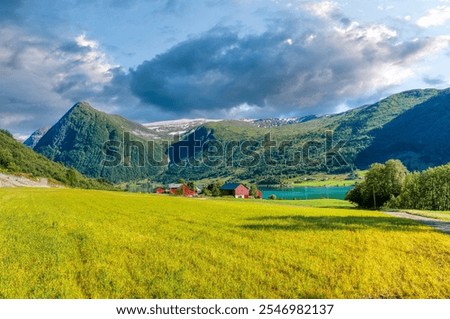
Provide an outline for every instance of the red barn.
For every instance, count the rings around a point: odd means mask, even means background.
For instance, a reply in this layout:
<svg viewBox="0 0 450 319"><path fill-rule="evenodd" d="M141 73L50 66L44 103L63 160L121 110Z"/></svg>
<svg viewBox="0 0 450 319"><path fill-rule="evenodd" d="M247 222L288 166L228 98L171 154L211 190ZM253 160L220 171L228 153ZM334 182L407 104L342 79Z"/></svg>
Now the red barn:
<svg viewBox="0 0 450 319"><path fill-rule="evenodd" d="M189 197L192 197L197 195L197 192L188 188L187 185L181 184L169 184L169 193L175 195L181 195Z"/></svg>
<svg viewBox="0 0 450 319"><path fill-rule="evenodd" d="M194 190L189 189L189 187L185 185L182 185L183 191L183 195L188 197L192 197L197 195L197 192Z"/></svg>
<svg viewBox="0 0 450 319"><path fill-rule="evenodd" d="M169 191L169 193L172 194L177 194L177 190L184 184L170 184L168 185Z"/></svg>
<svg viewBox="0 0 450 319"><path fill-rule="evenodd" d="M221 187L221 191L223 196L233 196L236 198L248 198L249 196L249 189L243 185L239 183L226 183Z"/></svg>
<svg viewBox="0 0 450 319"><path fill-rule="evenodd" d="M156 188L154 192L157 194L163 194L165 193L165 189L161 187L157 187L159 188Z"/></svg>

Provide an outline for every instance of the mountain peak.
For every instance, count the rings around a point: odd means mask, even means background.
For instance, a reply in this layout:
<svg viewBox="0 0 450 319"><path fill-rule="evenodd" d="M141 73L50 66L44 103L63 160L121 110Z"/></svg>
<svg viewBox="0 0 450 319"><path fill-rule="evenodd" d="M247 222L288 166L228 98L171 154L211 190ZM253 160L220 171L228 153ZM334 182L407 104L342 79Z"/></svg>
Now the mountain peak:
<svg viewBox="0 0 450 319"><path fill-rule="evenodd" d="M79 101L71 108L69 112L73 110L80 109L87 109L91 110L94 109L88 102L84 101Z"/></svg>
<svg viewBox="0 0 450 319"><path fill-rule="evenodd" d="M45 128L41 128L32 133L30 137L22 143L25 145L33 149L44 135L46 134L49 129L49 127L43 127Z"/></svg>
<svg viewBox="0 0 450 319"><path fill-rule="evenodd" d="M85 101L82 101L75 103L66 113L61 119L61 120L65 120L69 118L91 117L96 115L94 114L99 114L103 113L96 109L87 102Z"/></svg>

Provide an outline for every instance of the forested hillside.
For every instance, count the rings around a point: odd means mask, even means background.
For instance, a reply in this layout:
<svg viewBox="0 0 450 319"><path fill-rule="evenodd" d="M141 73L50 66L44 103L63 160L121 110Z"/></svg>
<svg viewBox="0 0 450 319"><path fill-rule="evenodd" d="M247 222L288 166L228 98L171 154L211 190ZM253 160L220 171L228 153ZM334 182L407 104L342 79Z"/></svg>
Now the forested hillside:
<svg viewBox="0 0 450 319"><path fill-rule="evenodd" d="M67 185L75 187L103 189L112 189L111 185L105 182L87 178L74 169L65 167L61 164L55 163L25 146L15 140L9 132L0 129L0 170L9 173L16 174L20 173L32 177L42 177L49 178Z"/></svg>
<svg viewBox="0 0 450 319"><path fill-rule="evenodd" d="M159 166L145 165L146 156L144 151L139 153L137 148L128 143L128 147L124 149L124 133L129 133L129 141L140 141L143 146L147 147L146 141L159 137L141 125L127 120L119 116L106 114L93 108L87 103L81 102L73 106L40 140L34 150L53 160L75 168L87 176L106 179L113 182L133 180L145 178L159 174L164 168ZM161 148L153 150L160 156L162 152Z"/></svg>
<svg viewBox="0 0 450 319"><path fill-rule="evenodd" d="M392 158L400 159L411 170L422 170L429 167L441 165L450 161L450 90L446 89L434 97L419 105L405 112L385 125L382 129L373 132L374 139L372 144L365 150L358 155L356 162L357 165L364 168L374 162L383 162Z"/></svg>

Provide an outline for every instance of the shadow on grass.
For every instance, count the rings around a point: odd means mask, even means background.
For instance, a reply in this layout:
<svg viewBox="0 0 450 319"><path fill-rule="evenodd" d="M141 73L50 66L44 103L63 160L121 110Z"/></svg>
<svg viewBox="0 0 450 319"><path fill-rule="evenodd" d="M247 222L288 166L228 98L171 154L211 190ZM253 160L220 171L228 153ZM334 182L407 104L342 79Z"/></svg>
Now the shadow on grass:
<svg viewBox="0 0 450 319"><path fill-rule="evenodd" d="M315 205L299 204L281 204L283 205L287 205L295 207L299 207L316 208L338 209L347 210L361 210L361 208L359 208L356 206L346 206L340 205L342 206L336 205L319 205L313 206Z"/></svg>
<svg viewBox="0 0 450 319"><path fill-rule="evenodd" d="M327 230L358 230L379 229L385 231L397 231L426 232L432 230L426 228L423 224L410 220L392 217L384 217L346 216L301 216L295 215L291 216L264 216L245 220L253 222L240 227L253 230L269 230L292 231Z"/></svg>

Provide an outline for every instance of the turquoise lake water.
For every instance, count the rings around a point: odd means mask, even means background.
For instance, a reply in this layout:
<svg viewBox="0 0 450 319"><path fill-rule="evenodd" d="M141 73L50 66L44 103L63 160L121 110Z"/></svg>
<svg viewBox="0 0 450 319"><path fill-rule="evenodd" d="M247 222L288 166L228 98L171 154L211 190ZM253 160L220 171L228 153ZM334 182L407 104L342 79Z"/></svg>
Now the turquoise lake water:
<svg viewBox="0 0 450 319"><path fill-rule="evenodd" d="M301 187L287 188L279 189L281 188L259 187L259 188L263 193L263 198L268 199L271 194L275 195L277 199L297 199L301 200L308 199L319 199L323 198L338 199L345 199L346 194L353 186L342 186L338 187Z"/></svg>

